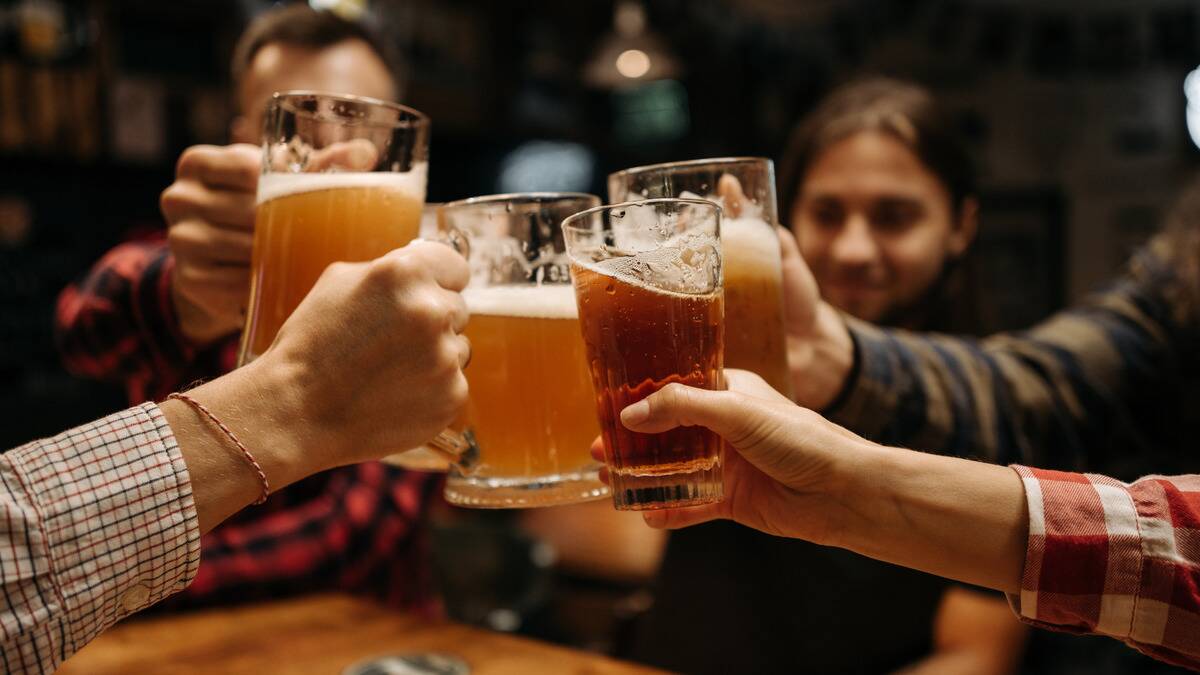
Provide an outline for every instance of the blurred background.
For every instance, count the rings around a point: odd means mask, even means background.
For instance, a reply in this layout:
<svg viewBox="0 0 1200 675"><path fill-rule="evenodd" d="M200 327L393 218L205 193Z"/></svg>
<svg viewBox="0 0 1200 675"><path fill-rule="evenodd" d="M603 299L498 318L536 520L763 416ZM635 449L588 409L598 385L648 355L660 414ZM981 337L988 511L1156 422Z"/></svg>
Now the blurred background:
<svg viewBox="0 0 1200 675"><path fill-rule="evenodd" d="M1200 156L1189 134L1184 78L1200 64L1200 7L1188 0L736 0L554 1L374 0L367 15L406 57L407 102L434 119L428 199L434 202L493 192L534 189L602 191L608 171L649 162L731 154L779 157L791 126L832 86L861 75L882 74L914 79L951 105L978 153L984 198L980 250L991 328L1021 328L1105 279L1159 223L1159 216ZM228 65L232 44L248 19L271 3L242 0L112 1L4 0L0 2L0 326L0 409L10 421L0 426L0 443L9 446L95 416L121 403L120 393L73 380L60 369L49 327L53 302L60 288L117 242L163 228L157 196L170 182L180 150L195 143L225 143L231 111ZM351 13L366 3L348 2Z"/></svg>
<svg viewBox="0 0 1200 675"><path fill-rule="evenodd" d="M433 123L428 201L437 202L486 193L536 189L604 192L604 176L612 170L651 162L725 155L779 156L792 125L832 87L857 76L883 74L915 80L949 103L981 165L980 299L991 330L1025 327L1105 280L1156 227L1178 188L1200 161L1200 76L1189 108L1187 76L1200 65L1200 6L1192 0L516 0L387 0L310 2L373 22L405 58L406 103L431 115ZM163 229L157 202L181 150L194 143L225 143L232 111L228 65L233 42L250 17L272 4L250 0L0 0L0 417L0 447L9 447L124 407L121 390L70 377L60 366L51 329L55 295L114 244Z"/></svg>

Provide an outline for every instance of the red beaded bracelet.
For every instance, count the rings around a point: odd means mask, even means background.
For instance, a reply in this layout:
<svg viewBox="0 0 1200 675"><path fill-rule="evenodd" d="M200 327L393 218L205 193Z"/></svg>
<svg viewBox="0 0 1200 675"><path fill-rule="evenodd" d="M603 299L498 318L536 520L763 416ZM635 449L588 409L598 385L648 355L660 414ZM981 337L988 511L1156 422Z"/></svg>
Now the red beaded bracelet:
<svg viewBox="0 0 1200 675"><path fill-rule="evenodd" d="M183 401L193 407L204 415L224 433L238 448L259 477L262 487L262 492L259 498L253 503L256 505L264 503L267 499L270 493L269 483L265 473L258 462L252 454L230 429L224 424L203 405L184 393L171 393L167 399L175 399Z"/></svg>

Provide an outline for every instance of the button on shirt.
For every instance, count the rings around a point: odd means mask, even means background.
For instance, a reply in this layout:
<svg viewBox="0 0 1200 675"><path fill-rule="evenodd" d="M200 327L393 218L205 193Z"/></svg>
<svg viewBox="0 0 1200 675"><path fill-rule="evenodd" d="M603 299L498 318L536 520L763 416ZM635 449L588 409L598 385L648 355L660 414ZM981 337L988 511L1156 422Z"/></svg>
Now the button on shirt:
<svg viewBox="0 0 1200 675"><path fill-rule="evenodd" d="M41 673L54 671L60 663L116 621L186 587L195 576L200 562L200 535L187 468L166 420L154 404L144 404L50 438L18 447L0 457L0 672Z"/></svg>

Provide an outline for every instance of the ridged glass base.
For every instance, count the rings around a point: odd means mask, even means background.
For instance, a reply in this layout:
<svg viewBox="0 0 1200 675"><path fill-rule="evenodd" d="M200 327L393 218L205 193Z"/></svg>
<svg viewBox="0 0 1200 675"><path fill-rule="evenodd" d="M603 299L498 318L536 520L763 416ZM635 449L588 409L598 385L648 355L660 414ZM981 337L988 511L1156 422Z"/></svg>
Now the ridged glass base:
<svg viewBox="0 0 1200 675"><path fill-rule="evenodd" d="M723 477L721 463L717 462L709 468L693 472L639 475L630 473L621 474L609 473L614 506L618 510L650 510L691 506L719 502L723 499Z"/></svg>
<svg viewBox="0 0 1200 675"><path fill-rule="evenodd" d="M447 479L444 495L447 501L455 505L476 508L520 508L550 506L591 501L609 496L609 489L599 480L597 470L592 470L532 478L501 478L471 477L458 474L452 469Z"/></svg>

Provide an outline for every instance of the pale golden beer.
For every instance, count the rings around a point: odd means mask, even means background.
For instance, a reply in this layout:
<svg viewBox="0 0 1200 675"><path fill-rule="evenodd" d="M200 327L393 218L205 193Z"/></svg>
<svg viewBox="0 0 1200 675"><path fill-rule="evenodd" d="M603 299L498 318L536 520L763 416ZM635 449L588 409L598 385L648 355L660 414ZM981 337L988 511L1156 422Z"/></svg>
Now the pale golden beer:
<svg viewBox="0 0 1200 675"><path fill-rule="evenodd" d="M264 115L262 174L258 183L249 301L239 354L239 364L245 364L267 351L283 324L331 263L368 261L411 242L418 233L427 177L429 120L423 113L397 104L371 98L306 91L274 93Z"/></svg>
<svg viewBox="0 0 1200 675"><path fill-rule="evenodd" d="M774 228L761 219L727 218L722 222L721 233L725 287L725 358L727 367L750 370L759 374L775 389L786 395L791 393L783 318L782 273L780 244Z"/></svg>
<svg viewBox="0 0 1200 675"><path fill-rule="evenodd" d="M523 478L584 472L595 464L589 453L590 444L599 435L587 362L580 334L573 289L565 284L534 286L495 286L468 290L463 294L472 315L465 333L472 346L472 362L465 372L471 390L466 419L482 452L474 473L500 477Z"/></svg>
<svg viewBox="0 0 1200 675"><path fill-rule="evenodd" d="M753 370L780 392L790 397L792 389L788 365L783 314L781 252L775 228L778 224L773 164L769 159L752 157L692 160L631 168L611 174L608 178L609 201L616 202L648 198L701 198L717 202L725 209L721 225L721 241L725 279L725 367ZM724 176L734 177L744 194L737 204L728 204L717 188Z"/></svg>
<svg viewBox="0 0 1200 675"><path fill-rule="evenodd" d="M411 242L417 236L425 188L424 164L407 173L265 174L260 179L251 269L250 311L240 359L244 363L262 354L270 345L281 326L332 261L368 261Z"/></svg>
<svg viewBox="0 0 1200 675"><path fill-rule="evenodd" d="M472 316L464 333L472 347L472 360L464 371L469 385L469 403L459 421L452 429L469 449L449 465L444 497L453 504L486 508L541 506L603 498L609 492L598 476L599 463L590 456L590 446L599 433L588 361L583 344L560 223L567 216L600 204L594 195L567 193L527 193L481 197L444 204L439 213L439 229L443 236L466 240L472 279L462 295Z"/></svg>

